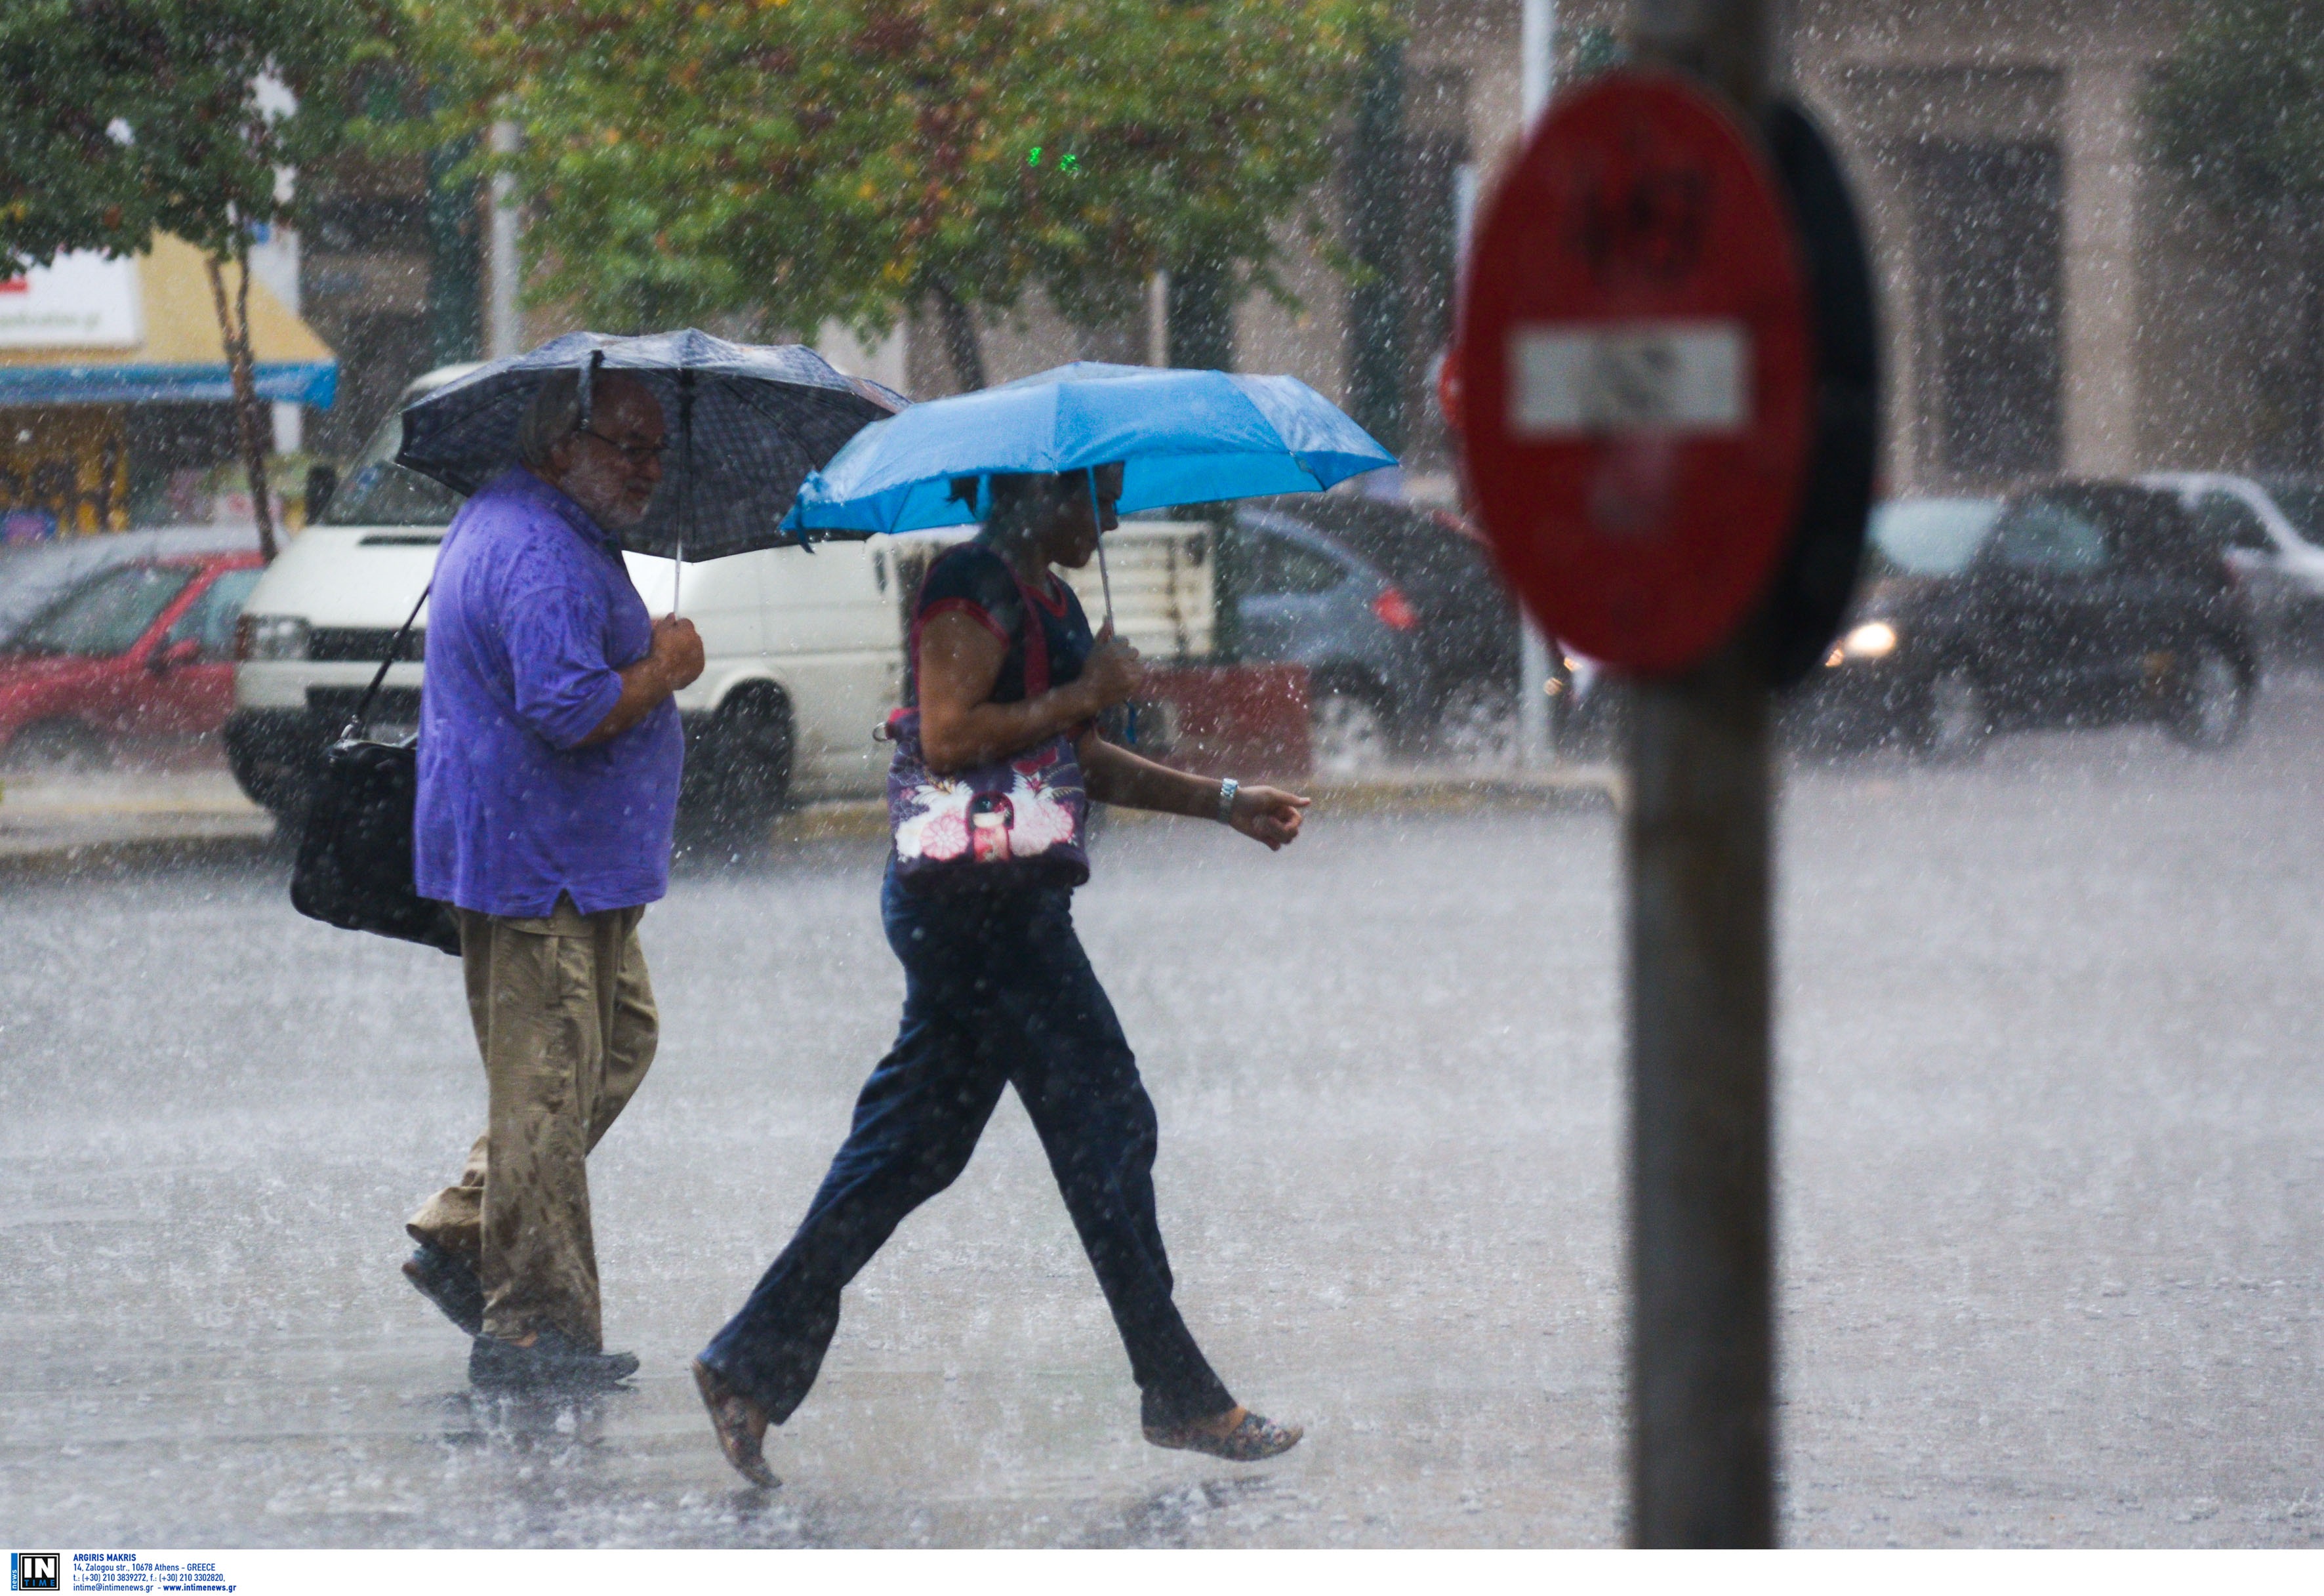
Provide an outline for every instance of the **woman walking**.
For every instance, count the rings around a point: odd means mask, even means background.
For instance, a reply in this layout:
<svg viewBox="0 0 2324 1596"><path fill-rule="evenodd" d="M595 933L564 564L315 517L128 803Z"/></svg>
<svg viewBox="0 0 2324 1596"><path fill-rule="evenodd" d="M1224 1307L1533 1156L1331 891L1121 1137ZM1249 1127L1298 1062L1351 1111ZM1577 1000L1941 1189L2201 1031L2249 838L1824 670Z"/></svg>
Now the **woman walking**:
<svg viewBox="0 0 2324 1596"><path fill-rule="evenodd" d="M907 974L898 1039L861 1091L851 1130L794 1237L693 1369L727 1461L758 1484L777 1483L761 1455L766 1426L785 1422L808 1393L837 1324L843 1290L911 1210L949 1185L965 1166L1005 1084L1014 1086L1031 1120L1129 1353L1148 1442L1250 1462L1283 1453L1302 1435L1239 1406L1207 1362L1176 1307L1151 1183L1157 1121L1120 1024L1074 932L1068 885L1024 879L917 890L901 881L892 854L881 895L885 932ZM1176 772L1107 743L1093 728L1096 715L1132 697L1142 677L1136 651L1107 632L1094 637L1074 594L1049 568L1085 567L1113 521L1121 473L1119 466L1053 475L994 475L982 535L935 561L916 601L910 650L921 758L940 777L1022 757L1064 733L1078 755L1089 797L1113 804L1222 821L1274 850L1296 839L1307 800L1286 791Z"/></svg>

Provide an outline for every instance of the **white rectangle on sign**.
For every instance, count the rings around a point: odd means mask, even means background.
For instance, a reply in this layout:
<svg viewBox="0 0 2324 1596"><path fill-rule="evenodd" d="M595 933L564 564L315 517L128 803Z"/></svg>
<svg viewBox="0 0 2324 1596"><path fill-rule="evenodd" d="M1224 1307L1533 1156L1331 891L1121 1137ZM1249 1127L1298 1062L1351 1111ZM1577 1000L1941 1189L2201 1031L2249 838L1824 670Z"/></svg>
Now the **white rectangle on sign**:
<svg viewBox="0 0 2324 1596"><path fill-rule="evenodd" d="M1536 438L1637 431L1723 433L1741 430L1749 421L1750 348L1748 331L1738 321L1670 321L1518 326L1510 333L1511 430L1516 437Z"/></svg>
<svg viewBox="0 0 2324 1596"><path fill-rule="evenodd" d="M51 266L33 269L20 278L0 281L0 348L130 347L143 341L137 262L131 258L109 258L90 251L60 254Z"/></svg>

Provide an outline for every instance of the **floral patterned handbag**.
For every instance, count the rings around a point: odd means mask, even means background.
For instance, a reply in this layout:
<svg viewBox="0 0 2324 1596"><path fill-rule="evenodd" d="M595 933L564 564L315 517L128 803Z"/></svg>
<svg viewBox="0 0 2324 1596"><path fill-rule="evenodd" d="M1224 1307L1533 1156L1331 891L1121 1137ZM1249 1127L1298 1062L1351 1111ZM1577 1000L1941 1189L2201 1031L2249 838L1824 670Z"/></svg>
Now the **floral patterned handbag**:
<svg viewBox="0 0 2324 1596"><path fill-rule="evenodd" d="M920 747L918 708L894 710L882 730L895 747L886 787L898 880L910 891L942 890L963 885L1079 886L1090 874L1084 842L1088 799L1073 734L1062 732L1005 759L940 777L927 770ZM1048 691L1050 669L1047 641L1030 595L1019 579L1027 697ZM918 627L912 637L917 678Z"/></svg>

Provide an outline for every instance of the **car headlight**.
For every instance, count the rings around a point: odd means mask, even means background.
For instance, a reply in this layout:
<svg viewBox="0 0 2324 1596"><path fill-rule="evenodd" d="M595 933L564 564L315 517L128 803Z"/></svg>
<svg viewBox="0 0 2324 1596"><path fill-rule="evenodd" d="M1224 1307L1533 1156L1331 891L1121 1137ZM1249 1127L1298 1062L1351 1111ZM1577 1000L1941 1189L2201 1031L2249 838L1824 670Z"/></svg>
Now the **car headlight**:
<svg viewBox="0 0 2324 1596"><path fill-rule="evenodd" d="M1846 633L1838 650L1847 660L1877 660L1892 653L1898 645L1899 636L1895 627L1886 621L1871 621L1858 625Z"/></svg>
<svg viewBox="0 0 2324 1596"><path fill-rule="evenodd" d="M310 627L304 619L292 616L244 614L236 623L235 656L238 660L254 661L305 660L308 656Z"/></svg>

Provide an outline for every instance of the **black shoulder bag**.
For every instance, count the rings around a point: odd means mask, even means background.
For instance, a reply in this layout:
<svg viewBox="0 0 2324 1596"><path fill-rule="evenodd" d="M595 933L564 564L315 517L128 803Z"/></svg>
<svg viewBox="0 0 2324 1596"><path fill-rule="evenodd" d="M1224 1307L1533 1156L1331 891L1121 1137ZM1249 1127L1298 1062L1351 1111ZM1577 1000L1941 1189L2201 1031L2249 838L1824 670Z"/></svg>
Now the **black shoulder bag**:
<svg viewBox="0 0 2324 1596"><path fill-rule="evenodd" d="M396 743L374 742L368 735L371 707L429 595L426 589L389 646L387 655L338 738L327 751L309 799L290 890L293 905L300 913L335 926L421 943L456 955L460 951L458 919L447 905L422 898L416 892L413 859L417 775L417 736Z"/></svg>

